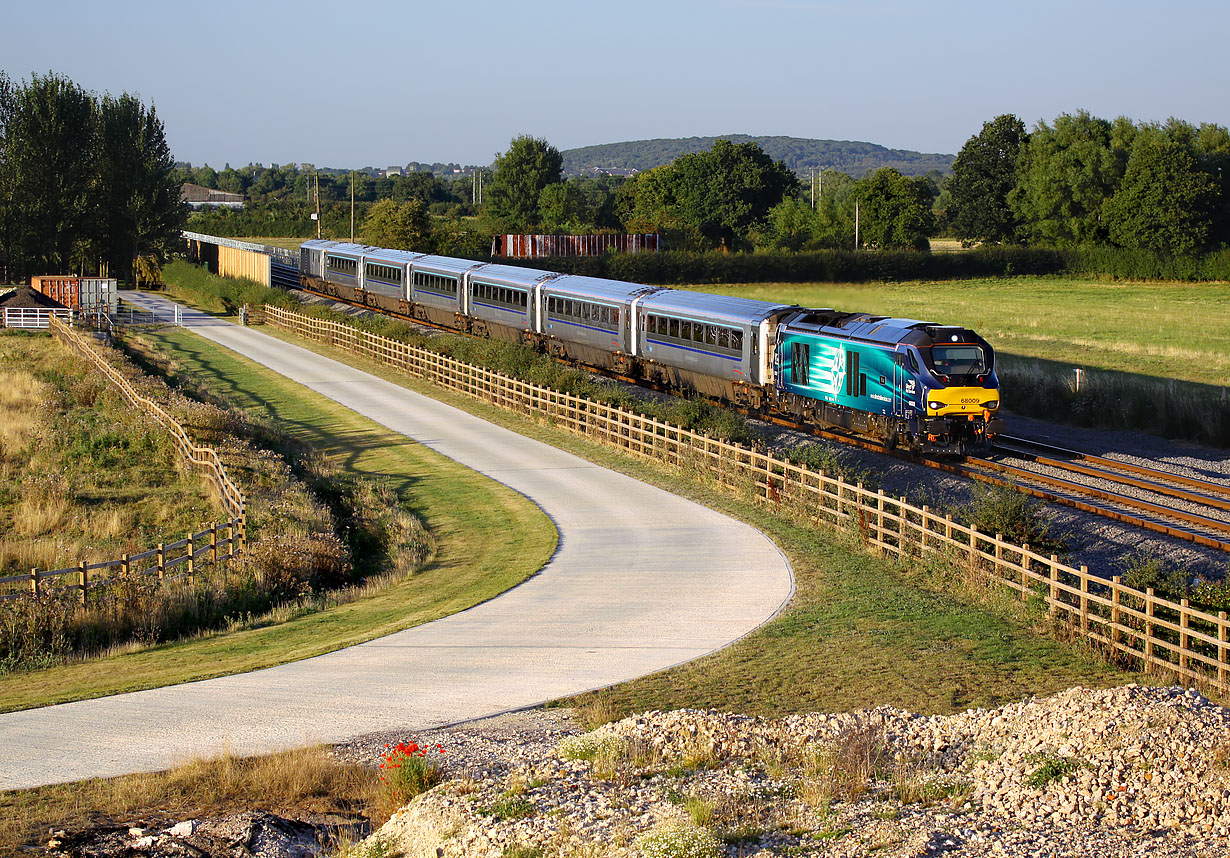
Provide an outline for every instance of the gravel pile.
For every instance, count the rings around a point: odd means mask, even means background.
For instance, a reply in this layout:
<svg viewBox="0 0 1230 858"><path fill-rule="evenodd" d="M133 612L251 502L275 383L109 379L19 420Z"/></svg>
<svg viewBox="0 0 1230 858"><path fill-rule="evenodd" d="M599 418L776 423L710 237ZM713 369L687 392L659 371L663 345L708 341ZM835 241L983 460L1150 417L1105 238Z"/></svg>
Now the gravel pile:
<svg viewBox="0 0 1230 858"><path fill-rule="evenodd" d="M559 714L536 712L414 737L446 745L446 781L400 810L373 838L408 856L657 856L1042 856L1230 856L1230 711L1184 689L1128 686L1109 690L1072 689L1054 696L948 716L924 716L885 707L838 715L806 714L771 720L693 709L637 715L582 735ZM382 737L371 737L341 752L371 756Z"/></svg>

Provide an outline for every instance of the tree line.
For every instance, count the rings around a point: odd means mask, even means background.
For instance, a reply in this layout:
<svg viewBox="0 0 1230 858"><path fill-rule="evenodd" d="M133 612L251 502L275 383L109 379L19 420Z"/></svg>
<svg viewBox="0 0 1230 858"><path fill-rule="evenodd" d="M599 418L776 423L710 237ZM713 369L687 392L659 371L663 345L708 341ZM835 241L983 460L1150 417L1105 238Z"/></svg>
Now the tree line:
<svg viewBox="0 0 1230 858"><path fill-rule="evenodd" d="M954 162L953 174L946 188L948 225L953 235L967 240L1065 248L1107 245L1171 255L1187 255L1219 249L1230 244L1230 130L1207 122L1198 126L1173 118L1165 123L1135 123L1123 116L1111 121L1081 111L1058 116L1052 124L1038 122L1030 132L1014 115L1002 115L990 121L966 143Z"/></svg>
<svg viewBox="0 0 1230 858"><path fill-rule="evenodd" d="M1027 130L1016 116L998 116L964 144L950 175L907 176L888 166L856 178L838 171L823 171L806 186L782 160L774 160L754 141L715 140L710 148L681 155L671 162L630 176L565 177L565 156L547 141L527 135L515 137L483 175L483 197L475 200L473 177L440 180L430 174L353 178L364 242L465 255L484 255L492 234L535 232L657 232L669 248L688 252L727 251L800 252L861 249L926 250L932 237L946 234L969 242L1059 249L1117 247L1177 257L1215 250L1230 242L1230 134L1221 126L1102 120L1082 111ZM297 194L303 193L293 226L309 223L304 169L291 165L271 170L255 167L230 172L253 195L249 213L200 214L200 230L227 234L307 234L272 231ZM322 220L338 236L348 236L349 174L321 176Z"/></svg>
<svg viewBox="0 0 1230 858"><path fill-rule="evenodd" d="M102 274L130 280L135 266L149 271L149 264L177 246L186 214L162 123L155 110L131 94L96 96L59 74L33 75L29 81L15 83L0 71L0 239L0 262L7 280L19 281L33 274L63 273Z"/></svg>

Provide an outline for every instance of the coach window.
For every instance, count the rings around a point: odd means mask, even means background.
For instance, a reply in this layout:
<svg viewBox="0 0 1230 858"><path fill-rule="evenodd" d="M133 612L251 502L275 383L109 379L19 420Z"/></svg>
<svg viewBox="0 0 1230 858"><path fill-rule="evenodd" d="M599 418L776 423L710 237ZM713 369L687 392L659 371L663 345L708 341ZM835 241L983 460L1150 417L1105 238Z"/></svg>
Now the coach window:
<svg viewBox="0 0 1230 858"><path fill-rule="evenodd" d="M736 330L732 330L730 336L731 336L730 347L732 351L742 354L743 348L743 336L742 331Z"/></svg>

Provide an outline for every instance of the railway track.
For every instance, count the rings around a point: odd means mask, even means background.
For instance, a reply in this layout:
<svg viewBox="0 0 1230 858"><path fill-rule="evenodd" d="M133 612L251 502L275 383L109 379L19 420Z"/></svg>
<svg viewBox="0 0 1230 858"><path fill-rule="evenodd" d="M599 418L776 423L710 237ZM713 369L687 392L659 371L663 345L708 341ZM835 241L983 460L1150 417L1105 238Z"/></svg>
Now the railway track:
<svg viewBox="0 0 1230 858"><path fill-rule="evenodd" d="M1014 436L999 436L989 457L966 456L960 467L970 469L972 476L993 482L1010 483L1034 496L1208 547L1230 552L1230 487L1161 469L1133 464ZM1026 463L1015 465L1010 459Z"/></svg>
<svg viewBox="0 0 1230 858"><path fill-rule="evenodd" d="M1035 497L1179 539L1230 553L1230 487L1149 467L1140 466L1022 438L1000 435L989 456L966 456L961 459L920 458L908 452L889 448L877 441L838 430L824 429L778 415L766 415L735 407L740 414L778 426L990 484L1011 487ZM454 329L368 305L321 294L317 296L445 332L456 333ZM583 363L580 367L605 377L660 392L668 392L663 386ZM1014 459L1034 465L1034 469L1003 460Z"/></svg>

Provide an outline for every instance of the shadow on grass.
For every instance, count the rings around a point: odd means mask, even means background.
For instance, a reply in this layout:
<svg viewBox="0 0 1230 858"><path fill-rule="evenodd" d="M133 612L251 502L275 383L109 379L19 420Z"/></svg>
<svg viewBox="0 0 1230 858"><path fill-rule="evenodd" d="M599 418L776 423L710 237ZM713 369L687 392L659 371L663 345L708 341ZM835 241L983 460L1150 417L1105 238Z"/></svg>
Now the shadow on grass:
<svg viewBox="0 0 1230 858"><path fill-rule="evenodd" d="M1192 441L1218 447L1230 447L1230 392L1227 387L1148 376L1125 371L1087 370L1072 363L1042 359L1000 352L998 374L1001 384L1004 407L1015 413L1036 418L1094 428L1141 431L1167 438ZM1075 371L1083 369L1078 391Z"/></svg>

